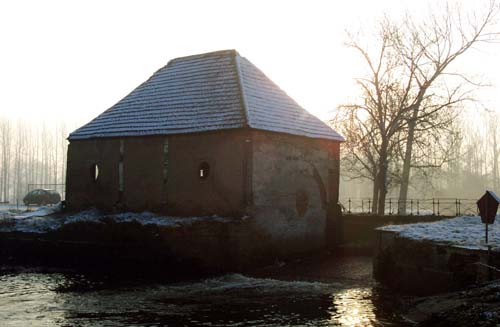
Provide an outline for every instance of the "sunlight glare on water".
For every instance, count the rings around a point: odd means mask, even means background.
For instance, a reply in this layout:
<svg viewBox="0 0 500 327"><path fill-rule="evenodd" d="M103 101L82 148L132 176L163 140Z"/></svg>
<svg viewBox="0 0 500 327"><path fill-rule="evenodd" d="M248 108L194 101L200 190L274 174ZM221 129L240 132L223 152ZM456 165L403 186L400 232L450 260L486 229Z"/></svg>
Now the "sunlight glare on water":
<svg viewBox="0 0 500 327"><path fill-rule="evenodd" d="M374 324L376 317L374 313L374 306L372 300L372 288L355 288L353 289L348 289L340 291L334 296L333 304L334 312L332 312L332 316L331 323L347 327L355 327L376 326Z"/></svg>

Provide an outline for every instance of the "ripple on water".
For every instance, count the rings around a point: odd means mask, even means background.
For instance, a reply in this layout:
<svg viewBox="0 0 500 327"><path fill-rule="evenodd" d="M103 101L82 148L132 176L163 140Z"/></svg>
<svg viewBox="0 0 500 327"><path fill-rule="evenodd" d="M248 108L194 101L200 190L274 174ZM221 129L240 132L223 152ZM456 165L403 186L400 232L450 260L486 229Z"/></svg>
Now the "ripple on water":
<svg viewBox="0 0 500 327"><path fill-rule="evenodd" d="M99 278L77 275L30 273L0 275L0 326L101 326L142 325L154 326L171 325L217 326L380 326L386 317L377 307L371 287L345 287L341 284L299 281L283 281L272 279L248 277L240 274L233 274L192 282L162 284L140 281L126 282L107 277Z"/></svg>

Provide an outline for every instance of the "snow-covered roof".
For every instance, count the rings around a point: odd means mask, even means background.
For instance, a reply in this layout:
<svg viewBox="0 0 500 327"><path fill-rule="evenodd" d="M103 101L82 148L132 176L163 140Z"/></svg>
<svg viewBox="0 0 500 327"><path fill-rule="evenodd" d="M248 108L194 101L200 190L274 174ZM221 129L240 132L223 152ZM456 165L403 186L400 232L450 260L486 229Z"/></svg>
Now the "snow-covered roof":
<svg viewBox="0 0 500 327"><path fill-rule="evenodd" d="M123 99L88 123L69 135L69 140L111 137L180 134L246 127L309 137L343 141L343 137L322 121L302 108L253 64L233 49L173 59Z"/></svg>

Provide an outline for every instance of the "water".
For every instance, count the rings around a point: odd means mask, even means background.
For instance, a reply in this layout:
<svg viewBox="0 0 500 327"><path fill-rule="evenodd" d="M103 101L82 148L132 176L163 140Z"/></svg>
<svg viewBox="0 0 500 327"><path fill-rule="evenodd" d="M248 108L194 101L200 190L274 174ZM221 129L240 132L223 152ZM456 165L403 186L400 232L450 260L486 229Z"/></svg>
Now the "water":
<svg viewBox="0 0 500 327"><path fill-rule="evenodd" d="M116 276L94 276L71 273L54 273L27 271L4 272L0 274L0 326L306 326L399 326L404 324L397 314L397 304L394 297L386 291L377 288L366 272L370 269L371 259L359 257L330 260L329 264L308 262L274 267L254 273L254 277L240 274L232 274L186 282L160 282L137 278L127 278Z"/></svg>

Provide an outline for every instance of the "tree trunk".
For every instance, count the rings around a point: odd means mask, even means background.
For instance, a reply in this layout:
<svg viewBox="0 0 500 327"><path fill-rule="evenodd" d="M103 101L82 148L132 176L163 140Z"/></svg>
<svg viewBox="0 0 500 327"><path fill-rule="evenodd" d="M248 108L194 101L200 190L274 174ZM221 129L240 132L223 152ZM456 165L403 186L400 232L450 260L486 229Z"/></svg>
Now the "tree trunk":
<svg viewBox="0 0 500 327"><path fill-rule="evenodd" d="M412 120L409 122L408 129L408 134L406 142L406 147L403 165L402 178L400 188L398 204L398 215L406 215L406 207L409 184L409 181L411 165L412 153L414 138L416 124L416 120L418 113L418 107L413 110Z"/></svg>
<svg viewBox="0 0 500 327"><path fill-rule="evenodd" d="M387 191L386 179L387 177L387 168L383 167L385 168L380 167L382 168L379 174L379 190L378 201L377 214L380 215L384 215L385 213L385 203Z"/></svg>
<svg viewBox="0 0 500 327"><path fill-rule="evenodd" d="M378 182L379 188L377 213L380 215L385 215L385 202L387 191L387 185L388 157L387 159L388 153L388 142L383 141L381 147L379 162L378 173Z"/></svg>
<svg viewBox="0 0 500 327"><path fill-rule="evenodd" d="M373 185L372 204L371 213L376 214L378 211L378 201L380 188L379 184L378 175L377 173L373 181Z"/></svg>

